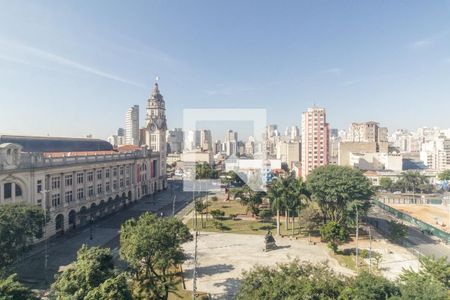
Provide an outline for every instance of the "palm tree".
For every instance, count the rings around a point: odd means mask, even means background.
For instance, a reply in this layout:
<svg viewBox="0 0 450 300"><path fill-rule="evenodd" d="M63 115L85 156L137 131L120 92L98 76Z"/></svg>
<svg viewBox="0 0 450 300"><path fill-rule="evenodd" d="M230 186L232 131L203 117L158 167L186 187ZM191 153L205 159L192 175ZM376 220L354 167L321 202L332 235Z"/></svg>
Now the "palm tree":
<svg viewBox="0 0 450 300"><path fill-rule="evenodd" d="M278 237L280 234L280 210L283 208L285 201L283 190L283 184L281 179L275 179L269 188L268 195L272 210L276 210L277 233Z"/></svg>
<svg viewBox="0 0 450 300"><path fill-rule="evenodd" d="M299 212L304 206L309 199L310 195L306 188L306 184L302 180L301 178L298 179L291 175L285 179L288 183L288 188L286 191L286 204L288 216L291 211L292 213L292 235L294 235L295 221L295 211Z"/></svg>

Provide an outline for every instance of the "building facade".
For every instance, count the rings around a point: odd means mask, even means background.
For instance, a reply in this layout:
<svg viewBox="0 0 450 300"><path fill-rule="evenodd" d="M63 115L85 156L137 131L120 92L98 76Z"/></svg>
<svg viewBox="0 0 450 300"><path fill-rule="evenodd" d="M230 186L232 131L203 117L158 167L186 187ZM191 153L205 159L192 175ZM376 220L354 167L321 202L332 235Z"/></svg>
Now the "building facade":
<svg viewBox="0 0 450 300"><path fill-rule="evenodd" d="M140 134L139 133L139 106L137 105L133 105L135 106L130 107L127 111L125 119L125 143L129 145L139 145Z"/></svg>
<svg viewBox="0 0 450 300"><path fill-rule="evenodd" d="M159 154L146 149L138 149L127 151L115 151L111 150L97 151L90 149L80 152L24 152L22 145L14 143L1 143L0 148L0 204L11 203L26 203L39 206L45 211L49 221L44 229L46 238L84 224L111 213L143 197L159 190L162 185L158 166L160 158Z"/></svg>
<svg viewBox="0 0 450 300"><path fill-rule="evenodd" d="M328 163L329 155L329 125L326 120L326 112L324 108L313 107L308 109L307 112L302 113L302 133L301 154L302 176L305 179L311 171L317 167L329 164Z"/></svg>

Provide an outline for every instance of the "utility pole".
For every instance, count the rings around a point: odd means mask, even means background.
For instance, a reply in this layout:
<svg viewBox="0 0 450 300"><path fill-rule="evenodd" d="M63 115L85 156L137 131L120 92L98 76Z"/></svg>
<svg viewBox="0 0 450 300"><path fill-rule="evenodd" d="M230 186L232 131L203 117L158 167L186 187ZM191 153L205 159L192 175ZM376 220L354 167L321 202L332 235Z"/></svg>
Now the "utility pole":
<svg viewBox="0 0 450 300"><path fill-rule="evenodd" d="M356 205L356 269L358 273L359 267L358 262L359 250L358 246L359 228L359 221L358 208Z"/></svg>
<svg viewBox="0 0 450 300"><path fill-rule="evenodd" d="M172 216L176 215L175 214L175 207L176 199L176 195L173 196L172 211Z"/></svg>
<svg viewBox="0 0 450 300"><path fill-rule="evenodd" d="M195 195L195 183L194 183L193 187L193 192L194 212L194 228L195 232L194 237L194 259L193 280L193 296L192 294L193 300L197 299L196 298L197 286L197 250L198 242L197 244L198 236L197 216L197 212L195 208L196 200L197 202Z"/></svg>
<svg viewBox="0 0 450 300"><path fill-rule="evenodd" d="M371 272L371 268L372 260L371 262L372 254L372 243L371 228L369 224L368 228L369 234L369 275Z"/></svg>

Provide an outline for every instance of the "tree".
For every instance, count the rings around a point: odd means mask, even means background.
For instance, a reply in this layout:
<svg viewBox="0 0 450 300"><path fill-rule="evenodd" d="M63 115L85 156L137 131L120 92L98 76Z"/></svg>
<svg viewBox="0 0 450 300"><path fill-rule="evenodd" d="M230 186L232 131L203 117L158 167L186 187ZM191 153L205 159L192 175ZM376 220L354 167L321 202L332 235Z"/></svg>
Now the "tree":
<svg viewBox="0 0 450 300"><path fill-rule="evenodd" d="M450 264L447 260L447 257L442 257L438 259L434 259L433 257L421 256L419 259L420 264L420 268L418 272L419 276L428 277L426 276L432 277L442 284L448 289L450 289ZM402 275L405 280L410 276L414 276L415 272L410 269L406 269L408 270L404 270Z"/></svg>
<svg viewBox="0 0 450 300"><path fill-rule="evenodd" d="M387 177L382 177L380 180L380 186L383 190L387 191L391 191L393 187L394 184L391 178Z"/></svg>
<svg viewBox="0 0 450 300"><path fill-rule="evenodd" d="M425 184L429 184L428 180L425 175L424 175L417 171L407 171L402 173L398 181L398 185L402 187L405 193L406 192L411 192L415 194L416 192L420 191L418 187Z"/></svg>
<svg viewBox="0 0 450 300"><path fill-rule="evenodd" d="M407 235L407 226L400 222L393 220L389 220L389 229L391 237L394 240L399 240L403 238Z"/></svg>
<svg viewBox="0 0 450 300"><path fill-rule="evenodd" d="M448 299L448 290L443 284L433 277L429 275L424 275L413 272L407 274L402 274L400 277L400 290L402 295L401 299L408 300L424 299L431 300L437 300Z"/></svg>
<svg viewBox="0 0 450 300"><path fill-rule="evenodd" d="M384 277L371 274L365 271L363 271L355 277L348 280L346 289L341 293L339 300L361 299L368 300L384 300L394 296L399 296L400 292L399 288L392 282L384 278Z"/></svg>
<svg viewBox="0 0 450 300"><path fill-rule="evenodd" d="M319 212L316 208L311 205L309 205L301 211L299 215L299 221L301 226L309 233L313 231L318 229L320 225L322 220Z"/></svg>
<svg viewBox="0 0 450 300"><path fill-rule="evenodd" d="M113 257L109 248L91 247L90 249L87 245L83 245L77 252L77 258L75 262L60 274L56 278L55 282L51 286L52 293L59 299L76 299L82 300L87 296L88 292L100 286L105 281L113 277L114 273Z"/></svg>
<svg viewBox="0 0 450 300"><path fill-rule="evenodd" d="M306 185L301 178L296 178L292 175L285 179L283 179L287 181L285 193L285 205L287 210L288 216L291 214L292 220L292 235L294 235L295 221L295 212L299 213L306 204L309 199L310 195L306 187Z"/></svg>
<svg viewBox="0 0 450 300"><path fill-rule="evenodd" d="M122 273L114 277L110 278L103 282L102 284L90 291L88 293L84 300L108 300L112 299L117 300L131 300L133 299L131 290L127 282L127 278L126 273Z"/></svg>
<svg viewBox="0 0 450 300"><path fill-rule="evenodd" d="M4 279L0 279L0 300L33 300L38 299L33 293L32 291L17 281L17 277L16 274L13 274L8 277Z"/></svg>
<svg viewBox="0 0 450 300"><path fill-rule="evenodd" d="M131 219L122 224L121 228L120 243L121 243L120 254L121 258L128 262L130 270L131 278L134 282L133 294L139 297L155 299L167 299L169 292L175 290L178 279L177 267L185 261L185 256L182 248L182 244L193 239L187 226L175 218L158 218L150 213L145 213L137 219Z"/></svg>
<svg viewBox="0 0 450 300"><path fill-rule="evenodd" d="M354 205L358 206L359 214L365 214L370 207L369 198L373 195L373 191L370 180L363 175L361 171L347 167L332 165L315 168L309 175L307 181L308 190L312 193L312 198L318 205L325 220L330 220L339 223L346 223L348 220L348 215L354 211Z"/></svg>
<svg viewBox="0 0 450 300"><path fill-rule="evenodd" d="M438 179L442 181L450 181L450 169L442 171L438 176Z"/></svg>
<svg viewBox="0 0 450 300"><path fill-rule="evenodd" d="M278 178L274 180L273 181L269 188L268 192L268 196L271 206L272 209L276 211L277 234L278 235L280 235L280 212L284 205L285 201L285 196L282 179Z"/></svg>
<svg viewBox="0 0 450 300"><path fill-rule="evenodd" d="M344 286L344 282L332 271L326 265L313 265L309 263L304 263L300 264L297 260L287 264L281 264L275 267L269 267L257 266L248 272L244 272L240 285L239 291L236 297L237 300L270 299L337 299Z"/></svg>
<svg viewBox="0 0 450 300"><path fill-rule="evenodd" d="M323 241L328 243L329 248L333 250L334 253L336 253L338 248L338 244L341 242L345 242L349 237L348 229L344 226L339 224L334 221L329 221L328 223L321 227L320 232L322 240Z"/></svg>
<svg viewBox="0 0 450 300"><path fill-rule="evenodd" d="M24 204L5 204L0 206L0 271L5 271L4 269L12 263L23 253L27 250L32 243L34 238L38 238L42 237L42 231L44 219L44 215L42 209L34 205Z"/></svg>
<svg viewBox="0 0 450 300"><path fill-rule="evenodd" d="M202 228L204 228L203 215L204 214L206 209L208 208L208 204L203 202L204 201L197 201L195 202L195 206L194 208L197 213L200 214L201 218L201 224ZM196 222L198 221L196 220L195 220Z"/></svg>
<svg viewBox="0 0 450 300"><path fill-rule="evenodd" d="M210 179L217 178L217 173L208 163L204 162L198 162L196 163L195 172L195 178L198 179Z"/></svg>
<svg viewBox="0 0 450 300"><path fill-rule="evenodd" d="M262 199L264 195L264 193L260 191L255 191L251 189L248 185L245 185L237 191L234 196L235 200L238 197L241 204L241 205L246 206L246 212L251 211L253 217L254 217L258 214L259 210L259 206L262 202Z"/></svg>

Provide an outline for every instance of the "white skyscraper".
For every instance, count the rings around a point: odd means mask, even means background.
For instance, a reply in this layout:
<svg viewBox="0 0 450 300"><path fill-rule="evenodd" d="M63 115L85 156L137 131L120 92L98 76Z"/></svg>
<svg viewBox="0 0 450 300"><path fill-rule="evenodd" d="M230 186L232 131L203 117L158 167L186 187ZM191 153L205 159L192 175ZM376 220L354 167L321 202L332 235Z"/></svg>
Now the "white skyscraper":
<svg viewBox="0 0 450 300"><path fill-rule="evenodd" d="M138 105L134 105L127 110L125 122L125 143L131 145L139 145L139 107Z"/></svg>

